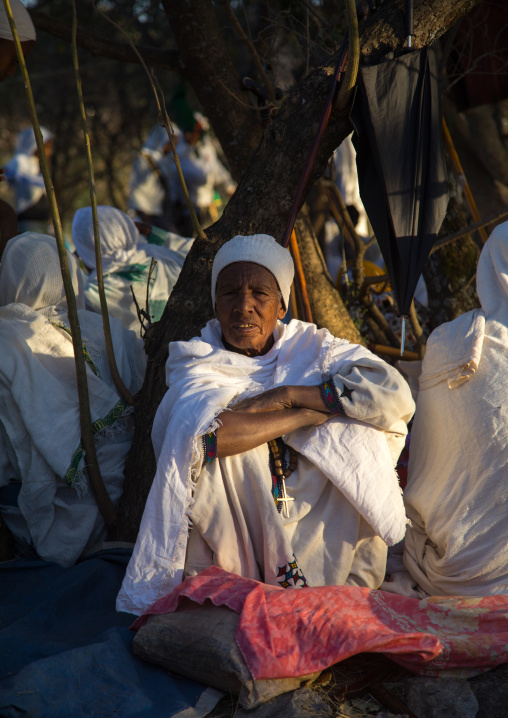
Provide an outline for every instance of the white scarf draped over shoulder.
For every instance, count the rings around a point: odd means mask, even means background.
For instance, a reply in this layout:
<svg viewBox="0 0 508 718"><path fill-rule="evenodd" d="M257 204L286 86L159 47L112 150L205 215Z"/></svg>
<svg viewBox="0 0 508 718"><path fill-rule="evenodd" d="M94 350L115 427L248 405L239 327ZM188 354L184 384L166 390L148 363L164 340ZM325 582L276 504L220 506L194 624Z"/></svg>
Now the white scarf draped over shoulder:
<svg viewBox="0 0 508 718"><path fill-rule="evenodd" d="M386 438L387 432L403 438L414 407L409 388L398 372L364 348L333 337L327 330L294 319L288 326L279 322L274 332L275 344L264 356L251 358L226 350L222 343L219 322L214 319L207 324L199 338L170 344L166 372L168 390L157 412L152 435L158 466L145 509L137 542L117 602L117 609L139 614L182 580L188 529L187 511L192 502L193 481L200 475L202 456L201 436L219 426L217 416L232 403L282 385L318 385L332 376L340 394L343 378L347 376L347 387L353 390L350 401L344 400L347 416L337 416L318 427L303 428L284 437L285 441L312 461L347 498L387 544L394 544L403 538L406 522L401 495ZM374 407L369 415L367 403ZM362 419L354 418L355 411Z"/></svg>
<svg viewBox="0 0 508 718"><path fill-rule="evenodd" d="M151 244L141 239L135 223L129 216L117 208L99 205L97 209L99 223L102 267L104 274L104 285L110 315L121 320L127 328L139 332L139 323L136 307L131 292L131 286L139 306L144 307L146 303L147 285L149 280L149 308L151 321L157 321L160 317L179 275L192 242L189 238L184 238L171 234L171 247ZM100 302L95 255L94 232L91 207L77 209L72 223L72 236L79 257L91 271L87 278L85 291L86 307L100 314ZM152 259L157 261L152 268Z"/></svg>

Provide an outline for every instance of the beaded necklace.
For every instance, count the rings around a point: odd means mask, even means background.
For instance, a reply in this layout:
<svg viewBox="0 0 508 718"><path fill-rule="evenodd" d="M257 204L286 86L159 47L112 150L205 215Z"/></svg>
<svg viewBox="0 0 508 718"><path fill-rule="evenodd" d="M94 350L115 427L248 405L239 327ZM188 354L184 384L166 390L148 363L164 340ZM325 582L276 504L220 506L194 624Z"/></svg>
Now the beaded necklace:
<svg viewBox="0 0 508 718"><path fill-rule="evenodd" d="M284 508L284 517L289 518L289 511L288 502L295 499L287 495L285 481L294 471L297 465L298 457L297 453L283 442L281 438L268 441L270 456L270 464L272 476L272 492L279 514ZM288 466L284 469L283 462L283 457L286 450L289 450L289 459Z"/></svg>

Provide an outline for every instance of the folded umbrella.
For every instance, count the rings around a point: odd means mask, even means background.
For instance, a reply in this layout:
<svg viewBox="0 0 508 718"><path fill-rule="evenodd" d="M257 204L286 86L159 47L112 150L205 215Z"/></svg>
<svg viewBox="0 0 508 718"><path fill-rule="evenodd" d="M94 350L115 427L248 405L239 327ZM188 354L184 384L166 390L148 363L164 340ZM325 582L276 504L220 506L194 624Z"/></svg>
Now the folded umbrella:
<svg viewBox="0 0 508 718"><path fill-rule="evenodd" d="M360 195L376 237L388 271L400 315L407 317L415 289L427 258L435 241L445 215L448 202L448 183L443 145L441 112L435 55L429 47L373 66L362 68L358 78L358 90L351 117L355 130L353 140L356 149Z"/></svg>

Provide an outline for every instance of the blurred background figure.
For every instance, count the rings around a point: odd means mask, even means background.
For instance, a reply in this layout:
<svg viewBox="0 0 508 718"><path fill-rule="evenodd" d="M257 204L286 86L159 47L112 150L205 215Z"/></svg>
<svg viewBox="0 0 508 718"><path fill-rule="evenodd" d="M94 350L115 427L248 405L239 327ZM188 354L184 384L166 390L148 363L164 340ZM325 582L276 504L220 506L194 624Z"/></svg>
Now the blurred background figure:
<svg viewBox="0 0 508 718"><path fill-rule="evenodd" d="M0 82L14 76L18 65L18 61L10 27L3 3L0 3ZM36 32L32 21L27 10L20 0L12 0L10 4L24 56L28 55L34 44L36 37ZM0 200L0 260L2 255L6 242L18 232L16 215L13 209L7 202ZM0 167L0 182L5 179L5 171Z"/></svg>
<svg viewBox="0 0 508 718"><path fill-rule="evenodd" d="M134 218L163 229L170 231L175 229L170 214L170 203L169 186L171 171L171 167L174 163L171 153L171 146L167 131L164 127L157 125L152 128L145 143L135 158L131 171L128 204L130 213ZM179 129L173 124L175 135L173 141L177 142L181 134Z"/></svg>
<svg viewBox="0 0 508 718"><path fill-rule="evenodd" d="M221 209L235 190L236 186L229 171L219 158L218 146L211 135L209 122L203 115L193 110L185 97L185 88L182 84L177 89L169 106L169 112L175 119L181 131L177 147L177 151L190 198L201 226L205 228L218 220ZM170 190L172 205L172 214L178 233L187 236L193 234L190 216L174 164L170 182Z"/></svg>
<svg viewBox="0 0 508 718"><path fill-rule="evenodd" d="M19 232L32 231L36 232L47 233L51 228L49 216L49 205L40 166L38 151L33 128L29 127L21 131L17 138L14 157L5 165L5 178L13 188L15 195L15 210L17 217ZM53 134L45 128L41 127L46 157L50 161L53 149Z"/></svg>

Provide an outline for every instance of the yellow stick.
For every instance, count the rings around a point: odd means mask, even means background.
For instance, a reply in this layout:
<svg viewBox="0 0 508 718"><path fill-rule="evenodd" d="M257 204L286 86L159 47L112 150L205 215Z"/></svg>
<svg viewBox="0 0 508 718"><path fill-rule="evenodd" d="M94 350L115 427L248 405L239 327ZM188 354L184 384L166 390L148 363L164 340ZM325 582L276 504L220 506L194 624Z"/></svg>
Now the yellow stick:
<svg viewBox="0 0 508 718"><path fill-rule="evenodd" d="M82 437L82 441L86 457L87 468L93 492L99 509L108 526L112 525L116 518L116 510L104 486L98 465L94 442L88 391L88 386L76 300L72 284L61 223L44 147L43 139L38 120L30 82L19 38L10 6L9 0L2 0L8 18L24 83L43 176L54 228L67 304L69 321L75 357Z"/></svg>
<svg viewBox="0 0 508 718"><path fill-rule="evenodd" d="M477 207L454 145L444 117L443 118L443 135L447 151L460 184L462 186L467 204L472 215L476 222L481 222L481 220ZM488 237L484 227L480 227L478 231L484 245Z"/></svg>
<svg viewBox="0 0 508 718"><path fill-rule="evenodd" d="M206 236L198 220L188 192L174 141L174 132L164 102L161 103L156 87L149 70L143 58L126 32L120 25L107 16L103 11L96 7L95 0L92 1L93 6L101 15L124 35L137 56L146 73L152 88L157 106L159 115L159 122L164 126L167 131L175 164L187 207L189 211L193 227L197 237L204 239Z"/></svg>
<svg viewBox="0 0 508 718"><path fill-rule="evenodd" d="M85 143L89 177L89 185L93 224L97 278L104 335L109 366L114 384L123 399L130 405L134 405L134 399L122 380L117 367L112 340L107 303L105 293L101 258L100 237L97 210L97 202L92 157L85 110L83 99L81 80L79 70L76 36L77 30L77 17L75 0L73 0L72 47L73 59L78 97Z"/></svg>

